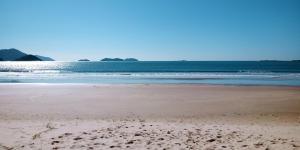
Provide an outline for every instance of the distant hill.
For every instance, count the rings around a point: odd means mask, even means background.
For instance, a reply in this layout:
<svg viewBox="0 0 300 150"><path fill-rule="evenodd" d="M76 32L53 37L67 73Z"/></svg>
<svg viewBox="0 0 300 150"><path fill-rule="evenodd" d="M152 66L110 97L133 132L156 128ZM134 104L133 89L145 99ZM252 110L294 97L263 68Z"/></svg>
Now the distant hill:
<svg viewBox="0 0 300 150"><path fill-rule="evenodd" d="M10 49L1 49L0 52L0 59L1 57L3 61L13 61L17 59L27 55L27 54L20 51L16 49L12 48Z"/></svg>
<svg viewBox="0 0 300 150"><path fill-rule="evenodd" d="M281 60L260 60L260 62L279 62Z"/></svg>
<svg viewBox="0 0 300 150"><path fill-rule="evenodd" d="M43 61L37 57L38 56L32 55L26 55L22 57L15 60L16 61Z"/></svg>
<svg viewBox="0 0 300 150"><path fill-rule="evenodd" d="M53 61L55 60L49 57L47 57L36 55L29 55L28 57L24 57L28 55L27 54L17 49L13 48L9 49L0 49L0 57L2 60L3 61L19 61L19 59L27 59L28 62L31 58L34 61L38 60L36 59L37 58L41 61ZM31 57L34 56L36 57Z"/></svg>
<svg viewBox="0 0 300 150"><path fill-rule="evenodd" d="M53 61L55 60L49 57L42 56L38 55L34 55L43 61Z"/></svg>
<svg viewBox="0 0 300 150"><path fill-rule="evenodd" d="M288 62L286 61L295 62L300 62L300 60L260 60L260 62Z"/></svg>
<svg viewBox="0 0 300 150"><path fill-rule="evenodd" d="M105 58L100 61L138 61L138 59L132 58L120 59L122 58Z"/></svg>

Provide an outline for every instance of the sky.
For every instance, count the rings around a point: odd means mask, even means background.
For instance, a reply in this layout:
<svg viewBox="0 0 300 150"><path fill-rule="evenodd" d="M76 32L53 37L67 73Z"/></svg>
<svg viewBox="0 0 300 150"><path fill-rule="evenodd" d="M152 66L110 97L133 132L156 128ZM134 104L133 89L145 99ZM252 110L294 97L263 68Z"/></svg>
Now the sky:
<svg viewBox="0 0 300 150"><path fill-rule="evenodd" d="M99 60L105 57L118 57L122 58L133 57L142 60L257 60L268 59L287 60L300 59L300 0L295 0L0 0L0 49L11 48L16 48L30 54L37 54L51 57L57 60L70 61L86 58L93 60Z"/></svg>

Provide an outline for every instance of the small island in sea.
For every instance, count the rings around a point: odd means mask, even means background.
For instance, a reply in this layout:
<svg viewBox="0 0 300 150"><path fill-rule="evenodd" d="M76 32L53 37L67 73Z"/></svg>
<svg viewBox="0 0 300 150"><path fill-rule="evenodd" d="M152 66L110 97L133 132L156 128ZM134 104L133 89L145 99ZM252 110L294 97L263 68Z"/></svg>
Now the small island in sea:
<svg viewBox="0 0 300 150"><path fill-rule="evenodd" d="M88 59L80 59L77 61L91 61Z"/></svg>
<svg viewBox="0 0 300 150"><path fill-rule="evenodd" d="M128 58L124 59L124 61L140 61L138 59L134 58Z"/></svg>
<svg viewBox="0 0 300 150"><path fill-rule="evenodd" d="M123 59L119 58L104 58L100 60L103 61L140 61L138 59L134 58L127 58Z"/></svg>

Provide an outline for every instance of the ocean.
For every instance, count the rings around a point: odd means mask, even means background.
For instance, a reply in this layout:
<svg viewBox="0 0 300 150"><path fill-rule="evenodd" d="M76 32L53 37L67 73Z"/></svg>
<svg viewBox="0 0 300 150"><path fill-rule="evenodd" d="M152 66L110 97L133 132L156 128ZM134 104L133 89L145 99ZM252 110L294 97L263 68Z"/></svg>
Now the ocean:
<svg viewBox="0 0 300 150"><path fill-rule="evenodd" d="M300 86L300 62L292 61L149 61L127 62L92 62L66 62L54 61L52 62L0 62L0 83L77 83L100 84L179 84L210 84L233 85L271 85L294 86Z"/></svg>

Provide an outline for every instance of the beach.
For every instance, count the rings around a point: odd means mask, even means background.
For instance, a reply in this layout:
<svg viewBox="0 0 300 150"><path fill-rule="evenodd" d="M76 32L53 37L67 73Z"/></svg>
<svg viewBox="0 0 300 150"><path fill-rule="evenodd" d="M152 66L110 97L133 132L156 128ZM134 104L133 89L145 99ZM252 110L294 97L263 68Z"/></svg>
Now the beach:
<svg viewBox="0 0 300 150"><path fill-rule="evenodd" d="M23 84L9 83L0 85L0 149L265 149L300 149L300 87L282 86L245 86L190 84Z"/></svg>
<svg viewBox="0 0 300 150"><path fill-rule="evenodd" d="M0 44L0 150L300 150L300 0L265 0L261 1L223 0L211 1L207 0L171 1L136 0L22 0L0 0Z"/></svg>

